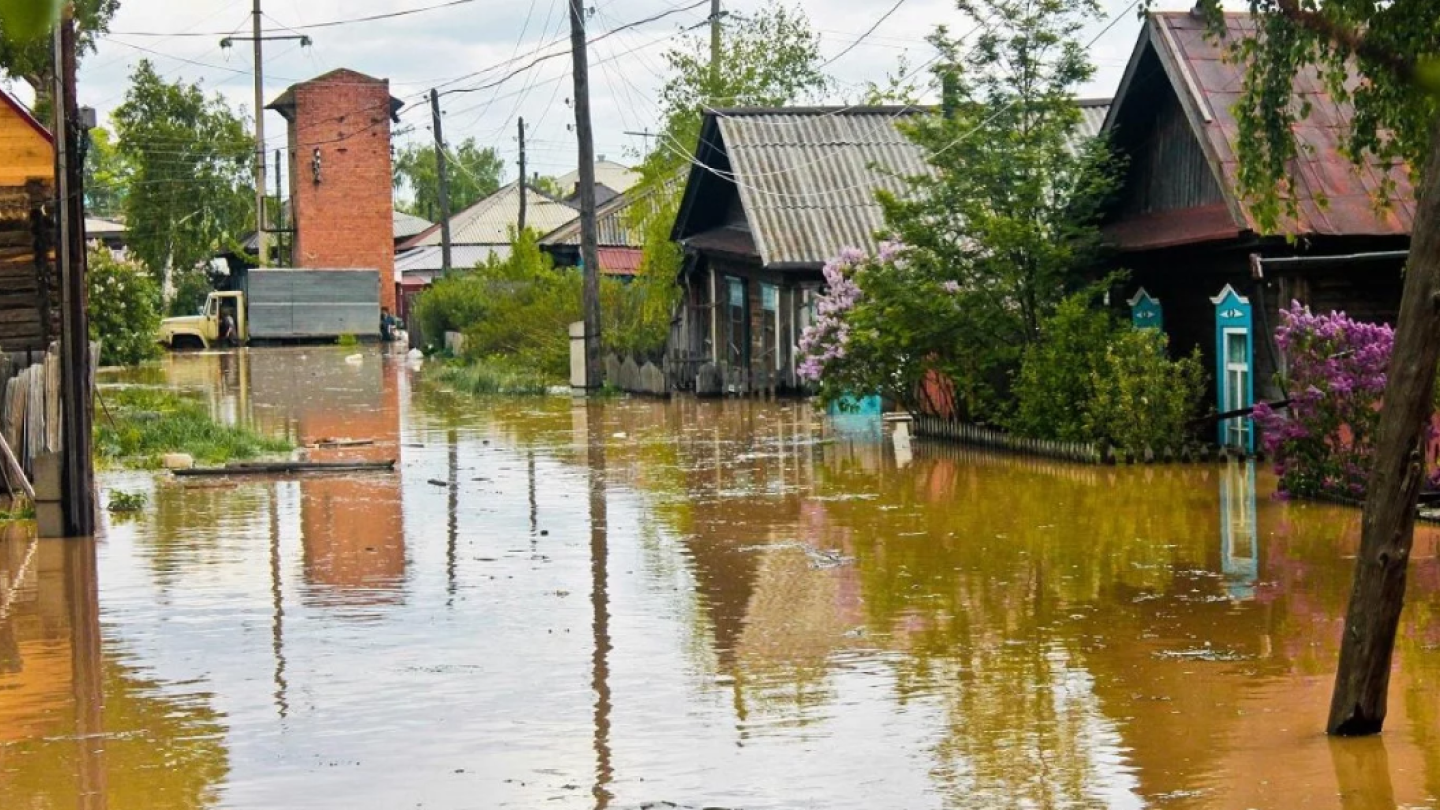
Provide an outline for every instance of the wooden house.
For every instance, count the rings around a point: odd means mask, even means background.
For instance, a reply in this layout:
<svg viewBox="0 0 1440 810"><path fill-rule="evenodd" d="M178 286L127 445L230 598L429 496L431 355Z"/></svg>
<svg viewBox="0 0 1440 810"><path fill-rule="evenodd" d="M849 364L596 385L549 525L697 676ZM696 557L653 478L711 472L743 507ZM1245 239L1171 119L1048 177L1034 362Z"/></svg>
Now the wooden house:
<svg viewBox="0 0 1440 810"><path fill-rule="evenodd" d="M796 345L813 315L815 295L823 288L822 266L848 246L874 252L883 220L876 191L904 192L903 177L927 171L922 152L901 133L896 123L925 110L914 107L814 107L766 109L727 109L707 111L672 236L686 251L680 282L684 294L666 353L673 386L706 394L798 390Z"/></svg>
<svg viewBox="0 0 1440 810"><path fill-rule="evenodd" d="M1239 128L1233 111L1243 83L1245 66L1224 60L1227 43L1254 35L1254 21L1246 14L1226 14L1224 39L1208 37L1205 21L1185 11L1148 14L1104 126L1113 146L1129 159L1122 191L1103 224L1130 279L1122 297L1133 305L1137 324L1162 324L1177 355L1200 349L1211 372L1212 400L1219 414L1246 408L1258 398L1277 399L1283 395L1275 373L1283 366L1273 339L1280 310L1294 300L1320 311L1342 310L1359 319L1393 323L1401 292L1401 276L1414 214L1413 194L1406 167L1355 166L1339 147L1354 111L1334 101L1313 74L1297 77L1294 92L1313 111L1295 130L1305 147L1291 169L1299 216L1287 217L1275 231L1265 230L1238 191ZM1215 437L1222 443L1251 451L1255 436L1243 419L1220 424ZM1378 207L1387 173L1395 188L1388 207Z"/></svg>
<svg viewBox="0 0 1440 810"><path fill-rule="evenodd" d="M9 354L43 352L59 331L59 285L51 263L53 236L46 210L53 201L55 159L51 133L18 101L0 89L0 350Z"/></svg>

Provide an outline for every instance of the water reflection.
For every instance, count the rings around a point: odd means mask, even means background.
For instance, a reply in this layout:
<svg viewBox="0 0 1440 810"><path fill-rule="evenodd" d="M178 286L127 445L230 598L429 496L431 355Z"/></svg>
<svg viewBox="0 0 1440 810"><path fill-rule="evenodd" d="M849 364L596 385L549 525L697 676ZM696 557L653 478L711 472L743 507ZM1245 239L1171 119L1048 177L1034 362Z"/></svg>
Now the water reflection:
<svg viewBox="0 0 1440 810"><path fill-rule="evenodd" d="M357 370L338 353L248 353L229 371L202 355L175 360L177 381L206 364L221 407L277 433L378 439L402 460L398 475L184 487L146 474L111 474L105 484L151 492L156 513L116 526L99 550L99 619L63 576L13 575L27 615L100 628L103 747L81 746L89 680L72 667L69 629L50 647L34 643L43 622L0 623L0 807L78 803L85 784L103 785L111 806L131 806L130 734L142 735L189 774L169 807L449 807L678 808L1309 807L1433 806L1440 793L1440 576L1433 528L1418 536L1387 733L1380 746L1328 740L1320 734L1359 529L1356 511L1272 500L1273 477L1250 464L1102 468L983 453L901 436L879 420L837 424L800 403L671 401L474 400L411 387L407 371L369 354ZM118 721L112 706L145 700L160 716ZM23 572L27 547L0 545L0 567ZM42 573L72 565L37 546L29 568Z"/></svg>

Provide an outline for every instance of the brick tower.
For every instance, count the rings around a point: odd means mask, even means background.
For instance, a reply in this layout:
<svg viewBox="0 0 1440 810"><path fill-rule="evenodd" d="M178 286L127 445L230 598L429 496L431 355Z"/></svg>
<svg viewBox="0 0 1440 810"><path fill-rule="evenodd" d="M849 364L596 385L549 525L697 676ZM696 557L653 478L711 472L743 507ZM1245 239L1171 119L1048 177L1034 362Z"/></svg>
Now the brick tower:
<svg viewBox="0 0 1440 810"><path fill-rule="evenodd" d="M388 82L346 69L338 69L289 88L269 106L288 120L290 194L294 228L292 258L294 266L310 268L375 268L380 272L381 305L395 313L393 202L391 128L403 103L390 95Z"/></svg>

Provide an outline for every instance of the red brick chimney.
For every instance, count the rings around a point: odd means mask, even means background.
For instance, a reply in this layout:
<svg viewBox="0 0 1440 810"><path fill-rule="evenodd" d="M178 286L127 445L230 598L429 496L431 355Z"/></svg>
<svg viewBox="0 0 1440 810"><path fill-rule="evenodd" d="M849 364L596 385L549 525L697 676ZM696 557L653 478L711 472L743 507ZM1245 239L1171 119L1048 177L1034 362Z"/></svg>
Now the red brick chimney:
<svg viewBox="0 0 1440 810"><path fill-rule="evenodd" d="M343 68L291 87L267 107L277 111L288 121L290 191L293 216L293 265L308 268L375 268L380 272L381 305L395 312L392 157L391 150L391 124L403 103L391 96L387 82Z"/></svg>

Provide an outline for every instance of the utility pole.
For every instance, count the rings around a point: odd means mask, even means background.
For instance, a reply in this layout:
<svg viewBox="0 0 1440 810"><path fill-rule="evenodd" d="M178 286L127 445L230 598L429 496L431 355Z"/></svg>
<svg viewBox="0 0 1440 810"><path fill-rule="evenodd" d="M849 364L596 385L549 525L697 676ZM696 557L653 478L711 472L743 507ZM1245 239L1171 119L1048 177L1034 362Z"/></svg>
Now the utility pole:
<svg viewBox="0 0 1440 810"><path fill-rule="evenodd" d="M645 138L644 139L645 146L644 151L648 154L650 150L649 144L652 137L657 137L657 133L651 132L647 129L640 131L623 131L623 134Z"/></svg>
<svg viewBox="0 0 1440 810"><path fill-rule="evenodd" d="M519 210L517 228L517 236L526 230L526 202L527 192L525 126L524 120L521 116L518 121L519 165Z"/></svg>
<svg viewBox="0 0 1440 810"><path fill-rule="evenodd" d="M265 157L263 63L263 43L261 29L261 0L253 0L252 27L254 62L254 78L256 154L255 179L258 266L263 268L269 265L269 254L268 249L269 237L265 215Z"/></svg>
<svg viewBox="0 0 1440 810"><path fill-rule="evenodd" d="M306 35L262 35L261 22L261 0L253 0L252 13L252 37L229 36L220 41L221 49L228 49L236 41L251 40L253 45L256 158L253 177L255 190L258 266L264 267L269 265L268 247L269 239L265 217L265 197L266 165L264 119L263 46L265 40L299 40L302 48L309 46L312 40Z"/></svg>
<svg viewBox="0 0 1440 810"><path fill-rule="evenodd" d="M448 275L451 271L452 266L451 255L451 230L447 162L443 139L442 120L439 104L439 96L437 90L432 88L430 95L432 111L432 125L436 154L442 242L442 275Z"/></svg>
<svg viewBox="0 0 1440 810"><path fill-rule="evenodd" d="M719 92L719 73L721 42L721 34L720 23L721 13L720 0L711 0L710 25L710 82L712 95Z"/></svg>
<svg viewBox="0 0 1440 810"><path fill-rule="evenodd" d="M95 526L95 498L91 450L92 410L91 373L87 291L85 279L86 260L84 222L83 176L78 139L83 136L77 103L76 80L76 32L72 15L67 11L54 33L56 89L54 97L55 121L56 179L59 201L57 214L59 222L58 269L61 279L62 312L61 333L61 385L63 532L72 537L93 535Z"/></svg>
<svg viewBox="0 0 1440 810"><path fill-rule="evenodd" d="M588 59L583 0L569 0L576 127L578 146L579 197L581 228L581 257L584 276L583 287L586 369L585 388L593 390L602 386L603 371L600 352L601 326L599 295L599 269L596 224L595 164L588 81Z"/></svg>
<svg viewBox="0 0 1440 810"><path fill-rule="evenodd" d="M285 240L283 235L284 225L281 179L281 150L276 149L274 155L274 167L273 174L276 203L277 255L283 256L283 249Z"/></svg>

